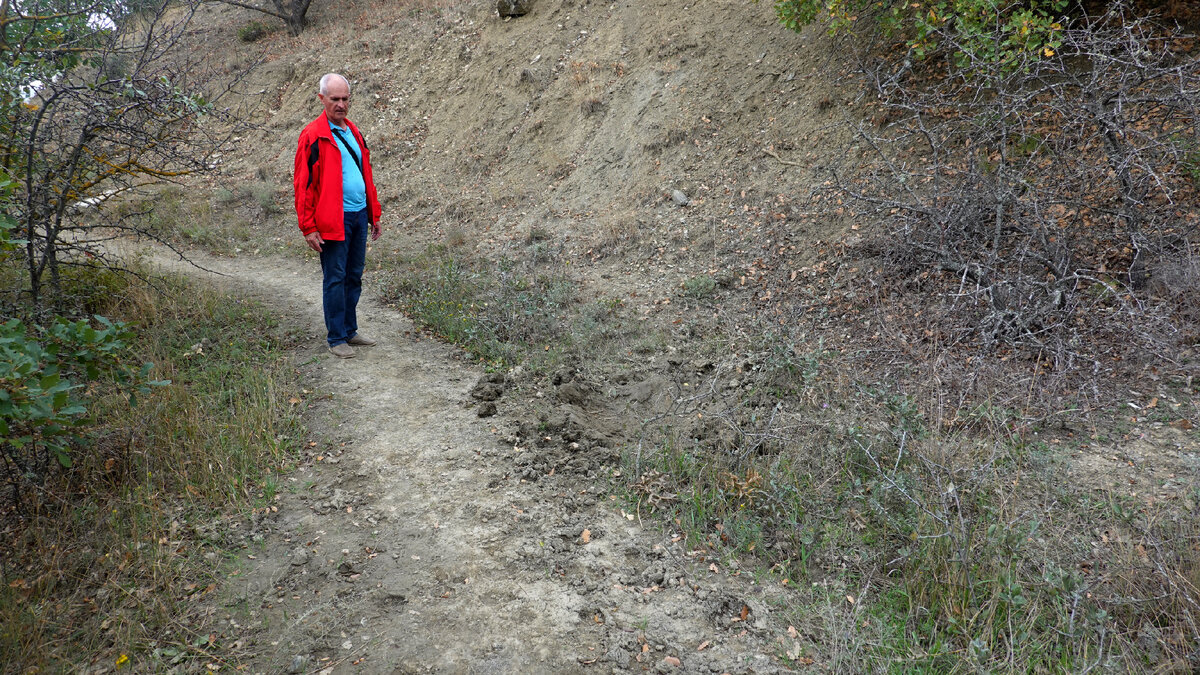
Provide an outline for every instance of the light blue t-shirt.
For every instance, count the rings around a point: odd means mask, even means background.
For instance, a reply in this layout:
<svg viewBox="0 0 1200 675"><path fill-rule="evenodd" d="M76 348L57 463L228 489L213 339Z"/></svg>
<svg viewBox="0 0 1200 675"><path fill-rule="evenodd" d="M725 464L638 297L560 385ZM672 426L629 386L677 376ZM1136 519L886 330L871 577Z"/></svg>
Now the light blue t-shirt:
<svg viewBox="0 0 1200 675"><path fill-rule="evenodd" d="M334 142L340 150L342 158L342 172L343 208L344 212L357 212L367 207L365 179L343 141L347 142L362 162L363 153L353 133L348 129L343 129L330 122L331 132L334 136Z"/></svg>

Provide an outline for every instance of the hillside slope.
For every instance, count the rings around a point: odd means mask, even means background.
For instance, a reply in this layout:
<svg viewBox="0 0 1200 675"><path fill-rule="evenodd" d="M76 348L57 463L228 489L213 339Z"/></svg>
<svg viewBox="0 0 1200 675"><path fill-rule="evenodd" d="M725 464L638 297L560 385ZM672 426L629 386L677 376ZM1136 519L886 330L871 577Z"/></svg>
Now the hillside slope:
<svg viewBox="0 0 1200 675"><path fill-rule="evenodd" d="M251 77L250 91L264 91L255 120L264 124L262 134L244 139L242 161L231 161L232 177L246 179L266 173L282 193L289 187L295 132L318 111L314 82L326 71L343 71L355 85L352 114L372 146L388 225L405 233L399 247L442 241L450 230L461 230L480 253L543 228L568 245L567 254L582 262L621 252L635 259L671 242L670 260L703 262L766 237L767 227L782 217L812 240L839 236L844 223L822 219L801 224L795 202L811 193L809 165L826 165L845 155L848 135L841 121L841 98L824 77L813 77L828 58L821 40L794 34L777 25L769 5L729 1L692 6L664 1L612 3L541 0L526 17L501 21L488 1L462 3L450 8L422 9L423 3L355 3L313 9L313 25L297 40L276 32L265 44L238 44L233 32L253 16L243 10L217 8L219 33L205 38L241 50L229 63L243 65L264 47L267 61ZM657 269L648 278L677 283L686 272ZM684 209L670 199L677 189L692 201Z"/></svg>
<svg viewBox="0 0 1200 675"><path fill-rule="evenodd" d="M237 211L293 257L311 256L297 235L290 205L294 138L317 112L316 81L326 71L342 72L353 82L352 114L372 148L384 211L385 238L372 246L367 291L391 305L405 301L397 287L443 284L438 299L494 324L558 312L541 280L569 287L568 301L603 340L508 332L520 358L507 360L468 351L489 367L505 369L511 388L491 411L515 454L510 479L590 482L607 478L639 507L669 512L686 546L759 565L763 578L805 581L787 601L809 651L851 673L906 658L940 672L967 653L992 654L984 669L1028 664L1094 664L1096 649L1117 669L1193 656L1194 607L1197 563L1187 512L1194 510L1199 407L1187 362L1148 369L1136 387L1114 376L1067 401L1035 357L1024 361L972 344L927 305L929 272L913 268L886 279L872 270L890 240L872 237L879 225L854 219L828 184L829 168L851 177L867 159L853 128L886 121L839 70L851 67L818 30L795 34L777 25L769 4L730 0L701 3L538 0L527 17L501 20L492 2L362 1L314 6L311 26L295 40L279 31L254 44L239 42L238 30L261 16L226 6L208 6L197 25L196 43L233 74L258 61L243 87L258 126L224 162L224 185L266 185L268 197ZM1012 573L1036 596L1015 622L1036 627L1048 647L1017 630L962 624L961 616L996 617ZM1161 650L1143 645L1140 627L1162 624ZM1075 632L1082 587L1095 620ZM490 274L496 282L474 297L455 294ZM489 314L476 304L514 302L513 311ZM936 606L945 622L927 630ZM447 335L413 312L416 324Z"/></svg>

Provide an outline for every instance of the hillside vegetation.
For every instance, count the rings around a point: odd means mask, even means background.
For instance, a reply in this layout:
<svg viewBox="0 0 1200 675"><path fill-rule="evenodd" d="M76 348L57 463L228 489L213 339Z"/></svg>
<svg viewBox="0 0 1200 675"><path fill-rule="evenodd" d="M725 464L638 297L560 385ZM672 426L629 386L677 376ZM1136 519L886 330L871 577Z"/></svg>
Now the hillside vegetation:
<svg viewBox="0 0 1200 675"><path fill-rule="evenodd" d="M277 32L227 57L232 68L266 56L251 78L263 97L256 119L265 129L226 165L233 175L275 185L285 204L294 130L314 114L312 83L326 70L343 71L355 85L353 117L366 132L379 168L389 234L370 254L385 296L495 369L513 368L525 392L574 380L603 395L616 383L651 382L653 395L571 412L534 399L507 409L528 419L528 436L551 448L599 419L624 418L627 462L618 470L631 498L681 524L698 545L749 555L779 580L805 581L796 606L823 656L853 671L901 663L937 670L1187 669L1196 653L1193 447L1191 210L1195 81L1191 43L1127 14L1080 13L1001 66L966 49L905 59L905 35L864 26L849 39L784 29L768 4L599 3L549 0L519 18L499 19L490 3L360 3L317 9L312 26L294 41ZM208 33L227 45L249 15L222 9ZM283 206L277 246L299 251ZM829 637L851 625L856 638L839 648ZM942 23L928 37L955 46ZM1105 108L1074 105L1094 95Z"/></svg>
<svg viewBox="0 0 1200 675"><path fill-rule="evenodd" d="M291 174L296 133L319 112L314 84L325 71L341 72L353 83L351 114L371 145L386 234L368 253L368 283L383 299L515 386L481 413L515 419L512 446L526 446L515 470L532 482L583 455L605 466L578 479L607 481L629 509L684 531L688 547L752 571L759 583L794 589L783 612L796 630L777 658L785 666L818 664L840 672L1190 672L1200 664L1200 554L1196 542L1195 254L1198 78L1193 38L1117 4L1036 2L1024 44L1021 22L971 20L969 39L942 15L945 3L903 3L889 24L883 3L613 2L538 0L525 16L500 18L493 2L359 1L314 5L296 38L252 11L223 4L203 6L185 39L185 48L232 79L249 124L217 158L220 175L124 208L157 237L227 255L308 255L291 218Z"/></svg>

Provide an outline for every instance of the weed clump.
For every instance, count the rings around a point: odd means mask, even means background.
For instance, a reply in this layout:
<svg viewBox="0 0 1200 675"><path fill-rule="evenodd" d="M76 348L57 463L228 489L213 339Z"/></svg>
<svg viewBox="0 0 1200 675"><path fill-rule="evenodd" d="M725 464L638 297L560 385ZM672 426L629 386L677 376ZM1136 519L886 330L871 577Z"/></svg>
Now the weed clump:
<svg viewBox="0 0 1200 675"><path fill-rule="evenodd" d="M698 299L709 297L714 293L717 287L717 281L710 276L704 275L698 275L690 278L683 282L682 287L685 295Z"/></svg>
<svg viewBox="0 0 1200 675"><path fill-rule="evenodd" d="M896 662L927 672L1076 672L1101 667L1131 672L1149 661L1185 669L1197 650L1197 561L1192 530L1175 508L1112 495L1099 501L1064 482L1050 445L1012 431L1012 417L995 408L977 411L974 431L963 431L958 413L949 424L912 397L886 387L865 387L836 368L837 353L820 350L812 357L766 344L761 352L717 365L708 383L677 390L672 406L648 421L642 441L627 451L620 481L640 512L657 513L687 537L689 549L741 559L740 566L769 581L799 588L793 622L816 635L823 660L857 672L883 671Z"/></svg>
<svg viewBox="0 0 1200 675"><path fill-rule="evenodd" d="M384 296L397 304L421 326L438 336L465 349L475 357L496 367L515 365L533 356L544 358L553 348L556 355L575 340L586 336L574 334L569 309L576 299L576 287L553 260L528 260L523 263L504 258L494 265L468 263L444 247L434 247L401 268L400 273L385 285ZM540 246L540 237L530 237L535 241L534 248Z"/></svg>
<svg viewBox="0 0 1200 675"><path fill-rule="evenodd" d="M265 37L271 32L271 28L263 22L254 20L239 28L237 32L238 37L242 42L251 43L255 42Z"/></svg>

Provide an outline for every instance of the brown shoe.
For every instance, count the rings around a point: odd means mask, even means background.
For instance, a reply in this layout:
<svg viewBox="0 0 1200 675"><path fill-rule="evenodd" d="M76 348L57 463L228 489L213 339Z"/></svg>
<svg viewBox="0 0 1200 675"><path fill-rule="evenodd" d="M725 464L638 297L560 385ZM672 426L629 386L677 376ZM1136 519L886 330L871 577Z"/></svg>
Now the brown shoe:
<svg viewBox="0 0 1200 675"><path fill-rule="evenodd" d="M358 346L372 346L378 343L376 340L364 336L360 334L356 334L348 339L347 344Z"/></svg>
<svg viewBox="0 0 1200 675"><path fill-rule="evenodd" d="M355 350L350 345L345 343L339 344L329 348L330 353L339 358L345 359L352 358L356 356Z"/></svg>

